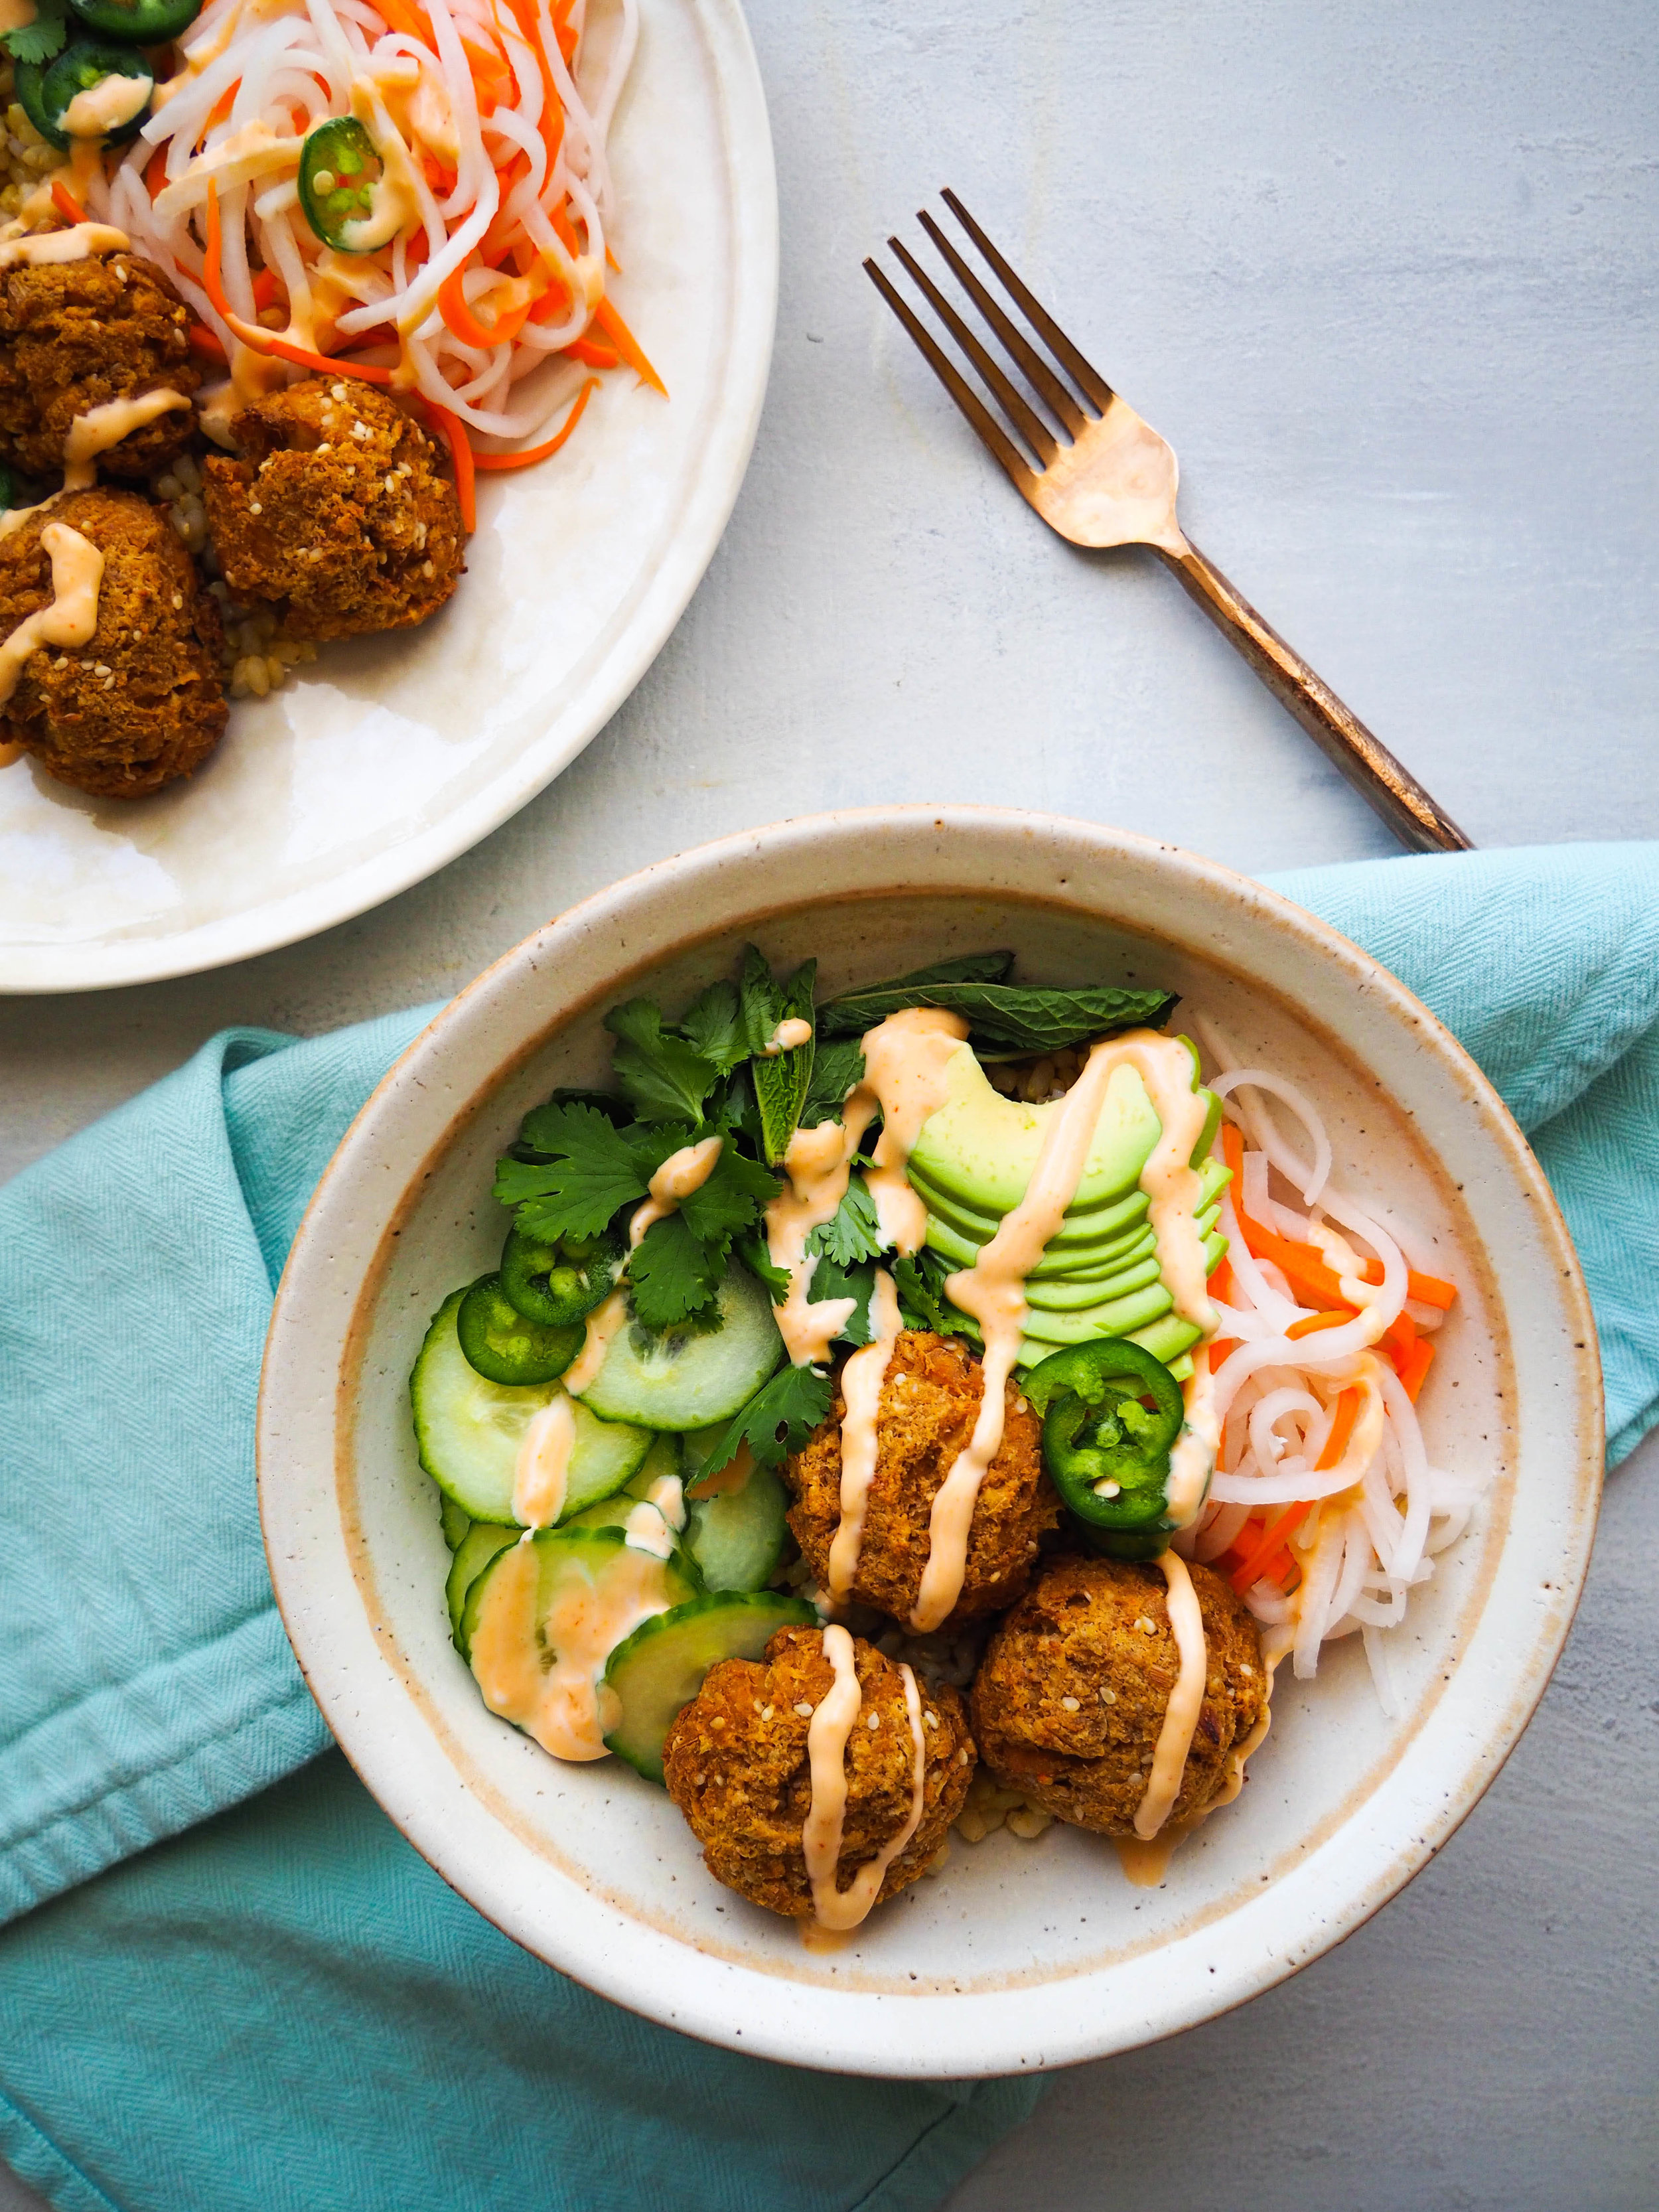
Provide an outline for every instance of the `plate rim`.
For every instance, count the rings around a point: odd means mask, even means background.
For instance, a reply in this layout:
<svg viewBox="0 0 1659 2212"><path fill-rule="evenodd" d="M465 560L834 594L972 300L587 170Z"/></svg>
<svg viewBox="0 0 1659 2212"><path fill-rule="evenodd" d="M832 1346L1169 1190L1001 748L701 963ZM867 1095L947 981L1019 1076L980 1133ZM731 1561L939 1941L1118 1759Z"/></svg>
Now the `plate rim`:
<svg viewBox="0 0 1659 2212"><path fill-rule="evenodd" d="M70 994L168 981L214 970L309 939L389 902L472 849L517 814L571 765L631 696L671 637L713 561L743 485L763 410L775 343L779 283L779 214L775 167L763 81L741 0L694 0L711 32L711 61L722 118L739 263L733 285L727 394L690 482L682 525L655 568L643 569L642 599L586 690L584 710L560 745L539 751L533 741L475 798L417 836L398 842L343 873L243 911L167 936L109 939L88 944L1 944L0 996Z"/></svg>
<svg viewBox="0 0 1659 2212"><path fill-rule="evenodd" d="M802 817L736 835L653 864L568 910L501 957L415 1038L364 1106L314 1193L278 1290L262 1376L258 1448L260 1508L277 1604L307 1680L348 1757L392 1820L471 1904L518 1942L612 2001L707 2040L789 2063L893 2078L987 2075L1070 2064L1155 2040L1234 2008L1322 1955L1388 1901L1437 1851L1489 1785L1519 1739L1557 1663L1583 1587L1602 1479L1600 1363L1583 1278L1559 1208L1525 1139L1479 1066L1408 988L1323 921L1236 872L1163 842L1053 815L988 807L884 806ZM1267 1941L1253 1966L1219 1970L1182 1999L1143 1992L1141 2014L1059 2025L1043 2011L1054 1984L953 1996L837 1991L769 1977L759 1967L714 1959L578 1891L602 1934L578 1943L550 1945L524 1901L550 1870L488 1814L501 1863L489 1880L459 1875L407 1776L393 1771L378 1745L345 1741L337 1725L365 1698L363 1678L330 1680L328 1655L319 1657L303 1589L284 1590L286 1553L295 1551L295 1492L281 1495L281 1431L295 1394L283 1371L293 1307L319 1289L309 1242L346 1206L354 1140L371 1144L374 1121L422 1054L441 1053L451 1021L486 1006L493 985L523 961L541 970L579 935L626 915L629 902L674 884L683 896L770 848L845 839L879 850L882 830L931 828L1058 844L1092 863L1127 854L1199 875L1316 945L1371 991L1382 991L1468 1088L1486 1139L1496 1139L1559 1273L1552 1292L1584 1342L1562 1357L1577 1399L1565 1426L1577 1445L1556 1591L1492 1715L1430 1712L1462 1750L1455 1788L1441 1770L1424 1790L1402 1752L1366 1802L1401 1800L1410 1814L1387 1825L1413 1839L1358 1881L1340 1863L1347 1818L1304 1862L1329 1893L1305 1942ZM501 1057L484 1089L453 1097L442 1136L408 1171L408 1192L477 1107L550 1033L580 1014L594 994L580 992L538 1032ZM1002 894L1045 903L1043 895L1011 882L929 879L924 872L885 884L887 896ZM910 2057L868 2049L872 2013L901 2006L915 2026ZM332 1286L349 1310L328 1348L347 1350L380 1264L376 1257L349 1286ZM655 965L690 939L738 925L731 916L676 931L627 964ZM1168 1945L1122 1968L1093 1968L1066 1978L1073 1990L1135 1973ZM1234 1931L1269 1906L1278 1885L1223 1917ZM1079 887L1062 902L1109 918L1111 899ZM849 860L831 883L811 899L858 896ZM766 2019L743 2023L762 1990L782 1996ZM333 1378L322 1396L339 1448ZM356 1639L397 1680L373 1634ZM401 1198L374 1247L393 1233ZM702 1971L675 1972L690 1952Z"/></svg>

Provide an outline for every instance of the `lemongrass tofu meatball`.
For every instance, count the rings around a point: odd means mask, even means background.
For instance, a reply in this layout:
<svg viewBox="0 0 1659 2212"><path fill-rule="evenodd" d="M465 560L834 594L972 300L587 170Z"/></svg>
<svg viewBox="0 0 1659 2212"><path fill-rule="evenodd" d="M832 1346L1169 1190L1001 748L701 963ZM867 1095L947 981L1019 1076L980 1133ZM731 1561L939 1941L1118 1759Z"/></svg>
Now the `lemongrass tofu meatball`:
<svg viewBox="0 0 1659 2212"><path fill-rule="evenodd" d="M290 635L321 641L413 626L423 622L449 599L463 570L463 531L456 491L435 441L384 392L360 380L316 377L252 402L233 417L230 427L242 458L206 459L204 495L210 532L225 580L238 599L280 603Z"/></svg>
<svg viewBox="0 0 1659 2212"><path fill-rule="evenodd" d="M763 1662L731 1659L714 1667L667 1733L664 1755L666 1788L702 1847L705 1863L715 1879L751 1902L787 1917L806 1919L815 1910L802 1837L813 1798L807 1736L812 1714L833 1686L836 1674L819 1630L781 1629L768 1643ZM862 1702L848 1735L843 1765L848 1786L836 1887L843 1891L903 1828L914 1808L915 1738L901 1668L862 1639L853 1638L853 1656ZM915 1881L937 1856L963 1802L974 1767L974 1747L963 1702L954 1690L919 1681L925 1761L922 1814L916 1829L887 1868L876 1902L885 1901Z"/></svg>
<svg viewBox="0 0 1659 2212"><path fill-rule="evenodd" d="M1028 1594L993 1633L972 1688L972 1719L982 1759L997 1781L1067 1822L1110 1836L1128 1836L1149 1782L1156 1747L1181 1665L1162 1571L1156 1565L1066 1556L1048 1563ZM1255 1623L1230 1585L1205 1565L1189 1567L1203 1621L1207 1658L1205 1693L1170 1820L1177 1822L1210 1805L1227 1778L1229 1758L1259 1723L1266 1703L1267 1680Z"/></svg>
<svg viewBox="0 0 1659 2212"><path fill-rule="evenodd" d="M83 537L103 555L95 629L84 646L39 646L24 661L15 689L0 713L0 739L21 744L50 775L99 798L145 797L200 766L225 731L228 710L221 670L222 627L214 599L199 591L196 571L165 510L131 491L100 489L59 498L0 539L0 635L9 638L27 617L54 602L52 563L42 534L59 524Z"/></svg>
<svg viewBox="0 0 1659 2212"><path fill-rule="evenodd" d="M884 1380L877 1415L877 1454L850 1595L903 1622L915 1606L931 1548L930 1522L933 1499L974 1430L982 1397L982 1368L959 1339L908 1330L896 1338ZM1060 1503L1042 1466L1040 1423L1012 1382L1007 1386L1003 1439L981 1486L970 1524L963 1581L948 1623L956 1625L1009 1606L1025 1590L1042 1536L1059 1522ZM846 1403L838 1392L830 1418L787 1463L784 1478L794 1498L788 1523L820 1587L828 1587L830 1549L841 1521L842 1433Z"/></svg>
<svg viewBox="0 0 1659 2212"><path fill-rule="evenodd" d="M0 458L27 474L55 483L65 465L65 444L76 418L112 402L170 390L191 403L203 379L188 348L188 312L169 278L155 265L125 249L78 260L13 266L0 271ZM140 483L184 450L195 431L192 404L159 412L98 455L98 468L105 477Z"/></svg>

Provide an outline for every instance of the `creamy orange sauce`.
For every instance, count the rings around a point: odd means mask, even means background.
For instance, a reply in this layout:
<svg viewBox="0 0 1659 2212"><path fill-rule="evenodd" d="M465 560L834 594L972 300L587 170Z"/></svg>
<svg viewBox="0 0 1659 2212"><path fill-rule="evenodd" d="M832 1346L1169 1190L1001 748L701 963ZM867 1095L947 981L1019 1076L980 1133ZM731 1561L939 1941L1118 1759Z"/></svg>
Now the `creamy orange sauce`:
<svg viewBox="0 0 1659 2212"><path fill-rule="evenodd" d="M900 1012L866 1034L861 1042L866 1072L853 1097L866 1091L878 1100L884 1124L867 1180L883 1237L902 1255L914 1254L925 1240L927 1206L908 1182L906 1170L923 1122L944 1103L948 1094L947 1065L968 1037L968 1024L961 1016L941 1010L920 1008Z"/></svg>
<svg viewBox="0 0 1659 2212"><path fill-rule="evenodd" d="M638 1206L629 1220L629 1250L636 1248L651 1226L676 1212L682 1202L706 1182L720 1159L725 1140L719 1135L714 1135L696 1144L681 1148L666 1159L649 1181L649 1197Z"/></svg>
<svg viewBox="0 0 1659 2212"><path fill-rule="evenodd" d="M1081 1179L1108 1087L1117 1064L1109 1042L1094 1045L1081 1073L1046 1128L1041 1152L1023 1199L1004 1218L971 1269L952 1273L945 1285L953 1303L980 1322L983 1334L982 1395L972 1437L953 1463L933 1502L929 1554L910 1622L921 1632L934 1630L947 1618L962 1588L971 1520L983 1478L1001 1444L1006 1420L1005 1388L1018 1358L1026 1316L1025 1280L1064 1218Z"/></svg>
<svg viewBox="0 0 1659 2212"><path fill-rule="evenodd" d="M790 1018L781 1021L762 1048L763 1057L776 1057L801 1047L811 1041L814 1034L813 1024L803 1018Z"/></svg>
<svg viewBox="0 0 1659 2212"><path fill-rule="evenodd" d="M626 1545L605 1553L602 1589L580 1574L562 1574L544 1617L541 1616L541 1563L535 1543L526 1538L501 1556L491 1571L471 1645L471 1665L487 1706L520 1727L555 1758L581 1761L606 1756L604 1735L614 1723L614 1695L599 1680L609 1653L641 1622L665 1610L660 1559Z"/></svg>
<svg viewBox="0 0 1659 2212"><path fill-rule="evenodd" d="M659 1167L648 1183L649 1194L629 1218L629 1252L636 1249L652 1225L672 1213L683 1201L706 1182L718 1163L725 1139L716 1135L677 1151ZM626 1257L611 1292L586 1318L583 1348L562 1378L565 1390L573 1397L580 1397L598 1377L611 1341L628 1322L629 1310L625 1283Z"/></svg>
<svg viewBox="0 0 1659 2212"><path fill-rule="evenodd" d="M41 544L52 563L53 600L25 619L0 646L0 707L11 699L29 655L42 646L81 647L90 641L96 629L104 556L84 536L63 524L47 524L41 534Z"/></svg>
<svg viewBox="0 0 1659 2212"><path fill-rule="evenodd" d="M140 114L150 98L154 81L147 76L135 76L115 71L76 94L64 109L58 127L71 139L101 142L109 133L118 130Z"/></svg>
<svg viewBox="0 0 1659 2212"><path fill-rule="evenodd" d="M887 1270L877 1267L871 1302L872 1341L852 1354L843 1367L840 1383L845 1408L841 1425L840 1518L828 1557L828 1595L837 1605L845 1601L856 1576L870 1490L878 1457L877 1418L881 1394L895 1342L902 1328L894 1280Z"/></svg>
<svg viewBox="0 0 1659 2212"><path fill-rule="evenodd" d="M0 271L21 265L36 266L66 263L130 247L127 234L106 224L86 222L60 230L0 240Z"/></svg>
<svg viewBox="0 0 1659 2212"><path fill-rule="evenodd" d="M10 508L0 516L0 543L23 526L33 516L46 512L65 495L65 489L60 489L39 503L28 507Z"/></svg>
<svg viewBox="0 0 1659 2212"><path fill-rule="evenodd" d="M1189 1526L1201 1510L1220 1443L1220 1423L1216 1412L1209 1346L1200 1344L1191 1353L1194 1370L1184 1390L1185 1413L1182 1428L1171 1449L1168 1491L1168 1516L1178 1528Z"/></svg>
<svg viewBox="0 0 1659 2212"><path fill-rule="evenodd" d="M642 1500L631 1509L623 1524L625 1544L661 1559L667 1559L674 1547L673 1534L658 1504L647 1500Z"/></svg>
<svg viewBox="0 0 1659 2212"><path fill-rule="evenodd" d="M883 1236L902 1254L917 1250L926 1231L926 1208L905 1180L905 1166L922 1123L945 1099L945 1063L966 1039L966 1024L960 1017L927 1008L898 1012L866 1034L861 1042L866 1072L842 1103L842 1120L796 1131L785 1154L786 1188L767 1209L767 1238L772 1259L791 1278L788 1296L775 1316L793 1364L821 1364L854 1308L851 1298L811 1302L809 1292L817 1262L804 1249L812 1231L833 1217L847 1191L852 1162L865 1133L878 1112L884 1124L868 1181Z"/></svg>
<svg viewBox="0 0 1659 2212"><path fill-rule="evenodd" d="M524 1432L516 1461L511 1510L517 1523L530 1528L556 1523L563 1510L568 1487L568 1471L575 1439L574 1407L562 1390L533 1416Z"/></svg>
<svg viewBox="0 0 1659 2212"><path fill-rule="evenodd" d="M1166 1581L1169 1614L1181 1662L1155 1747L1152 1771L1133 1825L1142 1842L1152 1841L1164 1826L1178 1796L1205 1691L1207 1670L1207 1653L1199 1601L1185 1561L1173 1552L1166 1552L1156 1561Z"/></svg>
<svg viewBox="0 0 1659 2212"><path fill-rule="evenodd" d="M75 416L64 444L65 492L91 489L96 482L95 458L167 412L191 409L188 397L165 387L132 398L118 398Z"/></svg>
<svg viewBox="0 0 1659 2212"><path fill-rule="evenodd" d="M1167 1821L1156 1836L1146 1840L1137 1837L1111 1838L1126 1877L1137 1887L1155 1887L1164 1879L1176 1847L1189 1837L1211 1814L1235 1802L1244 1786L1246 1763L1266 1739L1271 1726L1271 1699L1277 1658L1264 1647L1267 1700L1260 1720L1243 1741L1233 1746L1227 1754L1223 1781L1214 1796L1194 1814L1178 1822Z"/></svg>
<svg viewBox="0 0 1659 2212"><path fill-rule="evenodd" d="M586 1318L584 1346L562 1379L566 1391L571 1397L580 1397L599 1376L611 1340L629 1321L626 1288L618 1286Z"/></svg>
<svg viewBox="0 0 1659 2212"><path fill-rule="evenodd" d="M874 1905L889 1868L918 1829L925 1805L926 1753L920 1696L912 1668L901 1665L913 1743L912 1802L907 1820L872 1860L860 1867L846 1891L836 1888L847 1797L845 1757L848 1737L861 1711L862 1694L857 1678L852 1638L845 1629L832 1624L823 1631L823 1649L835 1672L832 1687L815 1710L807 1735L811 1783L811 1807L803 1830L803 1850L812 1893L815 1922L820 1929L840 1934L860 1924Z"/></svg>

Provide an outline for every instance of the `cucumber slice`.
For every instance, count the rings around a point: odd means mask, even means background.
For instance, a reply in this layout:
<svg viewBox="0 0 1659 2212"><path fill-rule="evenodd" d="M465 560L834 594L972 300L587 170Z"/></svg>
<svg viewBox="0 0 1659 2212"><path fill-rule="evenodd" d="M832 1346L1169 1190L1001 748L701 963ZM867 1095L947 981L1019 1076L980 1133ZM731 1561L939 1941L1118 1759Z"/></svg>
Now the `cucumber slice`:
<svg viewBox="0 0 1659 2212"><path fill-rule="evenodd" d="M474 1582L501 1551L519 1540L521 1531L516 1527L475 1522L455 1552L445 1588L453 1641L465 1657L460 1631L465 1601Z"/></svg>
<svg viewBox="0 0 1659 2212"><path fill-rule="evenodd" d="M804 1601L777 1593L725 1591L697 1598L647 1620L613 1650L605 1670L605 1685L621 1709L605 1743L644 1777L660 1784L664 1780L662 1754L665 1735L680 1711L696 1696L710 1668L729 1657L758 1660L771 1636L783 1626L817 1627L816 1611Z"/></svg>
<svg viewBox="0 0 1659 2212"><path fill-rule="evenodd" d="M777 1474L752 1462L742 1484L717 1491L713 1496L688 1501L684 1543L709 1590L715 1592L753 1592L763 1589L777 1569L786 1543L787 1495Z"/></svg>
<svg viewBox="0 0 1659 2212"><path fill-rule="evenodd" d="M641 1467L619 1492L579 1512L565 1525L579 1527L625 1527L641 1503L655 1506L671 1543L678 1541L685 1524L686 1509L684 1498L679 1437L660 1434L655 1437ZM672 1492L658 1487L669 1482L675 1486Z"/></svg>
<svg viewBox="0 0 1659 2212"><path fill-rule="evenodd" d="M440 1492L441 1526L446 1544L452 1553L457 1548L472 1524L471 1517L449 1497Z"/></svg>
<svg viewBox="0 0 1659 2212"><path fill-rule="evenodd" d="M414 1424L422 1465L446 1494L475 1520L505 1525L510 1522L517 1457L524 1432L537 1413L560 1394L557 1382L510 1387L493 1383L475 1370L461 1351L456 1320L467 1291L452 1292L430 1325L410 1379ZM605 1422L581 1401L575 1401L575 1435L562 1519L623 1486L642 1463L652 1442L647 1430Z"/></svg>
<svg viewBox="0 0 1659 2212"><path fill-rule="evenodd" d="M784 1352L769 1294L748 1271L732 1263L717 1289L715 1326L651 1331L635 1322L613 1337L597 1376L583 1395L583 1403L606 1421L635 1423L654 1431L677 1432L707 1425L733 1416L772 1374Z"/></svg>
<svg viewBox="0 0 1659 2212"><path fill-rule="evenodd" d="M476 1578L464 1604L459 1642L489 1708L522 1729L556 1757L586 1758L601 1756L604 1726L616 1718L616 1702L600 1686L610 1653L647 1620L695 1598L696 1583L679 1553L665 1559L626 1543L620 1528L565 1528L544 1530L505 1547Z"/></svg>

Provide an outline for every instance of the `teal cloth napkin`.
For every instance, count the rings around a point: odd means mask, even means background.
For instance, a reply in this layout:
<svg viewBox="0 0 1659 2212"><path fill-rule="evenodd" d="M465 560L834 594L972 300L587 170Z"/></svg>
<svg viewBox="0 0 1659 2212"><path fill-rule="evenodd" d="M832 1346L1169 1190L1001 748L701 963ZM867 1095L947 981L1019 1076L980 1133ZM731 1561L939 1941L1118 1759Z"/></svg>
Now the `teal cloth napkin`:
<svg viewBox="0 0 1659 2212"><path fill-rule="evenodd" d="M430 1008L307 1042L239 1030L0 1190L0 1544L9 1565L0 1620L0 2153L60 2206L156 2212L406 2204L490 2208L535 2202L576 2212L647 2204L714 2212L758 2206L922 2212L1034 2105L1036 2083L883 2085L795 2072L701 2046L620 2012L520 1952L456 1899L389 1826L335 1755L282 1637L265 1576L253 1495L252 1417L270 1294L311 1188L360 1102ZM1659 1415L1659 848L1627 845L1386 861L1298 872L1277 884L1367 946L1425 997L1479 1057L1536 1145L1580 1243L1601 1329L1614 1463Z"/></svg>

